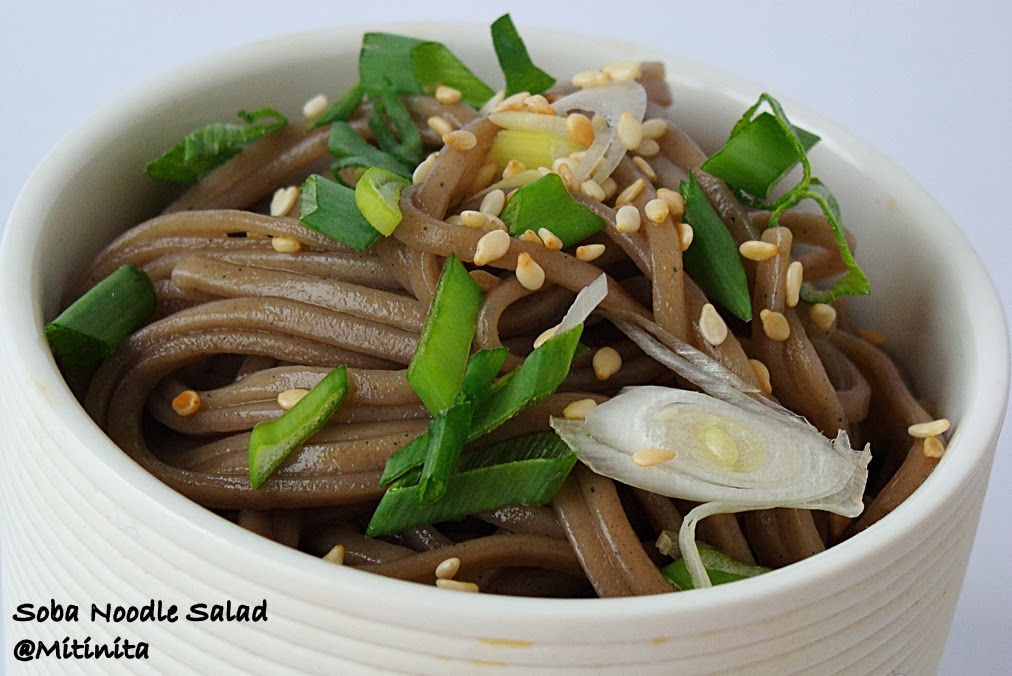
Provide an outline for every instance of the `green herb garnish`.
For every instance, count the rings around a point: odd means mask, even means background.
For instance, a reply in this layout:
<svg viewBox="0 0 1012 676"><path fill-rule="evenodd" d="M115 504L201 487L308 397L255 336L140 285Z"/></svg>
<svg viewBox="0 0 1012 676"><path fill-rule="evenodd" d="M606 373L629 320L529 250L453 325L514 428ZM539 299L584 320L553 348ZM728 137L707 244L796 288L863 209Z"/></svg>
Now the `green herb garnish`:
<svg viewBox="0 0 1012 676"><path fill-rule="evenodd" d="M408 477L387 489L367 528L366 535L371 537L398 532L421 525L461 519L472 513L509 504L544 505L553 498L575 463L576 457L554 433L547 432L527 436L493 445L461 457L454 473L449 479L444 496L440 500L424 505L419 504L420 486L414 477Z"/></svg>
<svg viewBox="0 0 1012 676"><path fill-rule="evenodd" d="M255 425L250 436L248 458L251 485L255 489L259 489L292 452L323 427L341 403L347 391L347 371L345 366L339 366L326 376L291 409L272 421L260 422Z"/></svg>
<svg viewBox="0 0 1012 676"><path fill-rule="evenodd" d="M545 91L555 84L555 79L534 65L522 40L509 14L504 14L491 25L491 31L495 52L506 81L505 96L525 91L534 94Z"/></svg>
<svg viewBox="0 0 1012 676"><path fill-rule="evenodd" d="M738 248L731 234L710 203L695 178L694 174L690 174L689 179L680 186L685 205L685 221L693 227L693 243L683 254L683 263L687 272L699 285L708 296L744 321L749 321L752 316L752 304L744 269Z"/></svg>
<svg viewBox="0 0 1012 676"><path fill-rule="evenodd" d="M375 166L368 169L359 179L355 187L355 203L361 213L374 228L385 236L390 236L401 220L402 216L399 205L401 190L411 184L409 180L397 174L380 167Z"/></svg>
<svg viewBox="0 0 1012 676"><path fill-rule="evenodd" d="M410 165L388 153L372 145L367 141L350 125L344 122L335 122L331 129L328 144L329 152L338 159L332 166L332 172L337 180L344 183L339 172L346 168L363 168L380 167L403 177L410 177L412 172Z"/></svg>
<svg viewBox="0 0 1012 676"><path fill-rule="evenodd" d="M340 121L345 122L351 119L361 103L364 93L362 86L357 82L336 100L319 116L309 125L308 130L312 130L321 126Z"/></svg>
<svg viewBox="0 0 1012 676"><path fill-rule="evenodd" d="M577 201L571 196L559 174L550 173L519 189L510 199L501 215L502 221L506 223L512 236L518 237L528 230L536 232L543 227L548 229L562 241L564 247L569 247L598 232L604 228L605 220Z"/></svg>
<svg viewBox="0 0 1012 676"><path fill-rule="evenodd" d="M771 569L753 564L749 564L733 559L716 549L700 545L698 551L711 583L715 585L731 582L769 572ZM660 572L676 589L684 591L695 588L684 559L680 558L675 561L661 568Z"/></svg>
<svg viewBox="0 0 1012 676"><path fill-rule="evenodd" d="M212 124L193 131L170 150L147 165L145 172L154 179L190 184L195 184L204 176L237 154L248 144L270 133L282 129L287 123L287 119L273 108L262 108L253 112L239 111L238 116L244 125L221 123Z"/></svg>
<svg viewBox="0 0 1012 676"><path fill-rule="evenodd" d="M144 324L154 311L156 299L152 283L147 274L130 264L126 264L116 270L92 288L45 327L45 335L55 355L67 366L78 367L91 365L111 355L123 340Z"/></svg>
<svg viewBox="0 0 1012 676"><path fill-rule="evenodd" d="M382 236L360 212L355 201L355 191L318 175L310 175L302 185L300 193L300 222L306 226L359 251L364 251Z"/></svg>

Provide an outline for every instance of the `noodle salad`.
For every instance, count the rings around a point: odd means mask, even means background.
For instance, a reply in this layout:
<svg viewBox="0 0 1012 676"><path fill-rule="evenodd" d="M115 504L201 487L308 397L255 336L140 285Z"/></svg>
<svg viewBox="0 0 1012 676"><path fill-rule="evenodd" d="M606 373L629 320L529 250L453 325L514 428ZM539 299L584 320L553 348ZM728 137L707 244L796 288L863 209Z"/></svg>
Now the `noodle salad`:
<svg viewBox="0 0 1012 676"><path fill-rule="evenodd" d="M619 596L662 593L732 582L812 556L874 524L916 489L941 458L949 422L924 410L883 348L883 337L854 325L846 298L871 292L837 201L807 156L819 136L792 124L779 101L765 93L741 115L720 148L705 150L681 130L661 63L622 61L557 80L536 66L508 14L490 28L504 83L498 91L480 79L445 44L379 32L364 35L356 84L332 98L322 94L307 101L297 121L268 106L196 129L146 167L151 178L187 186L160 214L131 228L98 254L65 311L44 328L53 350L88 413L130 457L177 491L249 530L335 563L448 589L537 596Z"/></svg>

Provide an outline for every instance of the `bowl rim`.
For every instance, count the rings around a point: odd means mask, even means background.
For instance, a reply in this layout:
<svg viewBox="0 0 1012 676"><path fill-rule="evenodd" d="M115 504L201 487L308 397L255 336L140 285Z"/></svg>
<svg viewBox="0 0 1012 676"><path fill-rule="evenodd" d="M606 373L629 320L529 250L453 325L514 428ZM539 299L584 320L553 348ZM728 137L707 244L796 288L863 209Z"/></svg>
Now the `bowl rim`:
<svg viewBox="0 0 1012 676"><path fill-rule="evenodd" d="M49 424L61 426L89 454L77 462L77 469L96 481L106 472L128 491L119 499L139 513L166 519L169 531L193 538L192 548L207 551L218 546L298 571L306 590L334 585L397 594L402 608L416 608L432 614L433 594L440 594L440 607L470 623L492 611L515 614L552 623L584 623L589 601L453 595L453 599L426 585L412 585L349 569L336 570L329 564L247 532L176 493L130 460L96 427L67 388L42 335L39 283L29 265L39 241L32 234L51 192L48 186L62 183L65 157L78 157L93 146L111 138L119 121L150 109L152 97L158 101L195 78L226 77L291 57L292 50L320 49L323 41L337 46L351 38L355 46L364 30L440 35L452 44L452 36L476 23L414 22L371 26L338 26L275 37L225 50L154 77L140 87L118 97L68 133L41 161L15 202L0 247L0 264L6 283L0 286L0 310L9 321L9 349L21 357L6 364L12 380L22 384L26 401ZM909 534L924 521L922 515L934 513L978 472L987 471L986 460L1000 432L1009 392L1009 345L1003 310L996 291L963 233L928 193L882 155L823 116L785 98L796 122L813 122L852 155L876 163L899 196L945 236L949 253L966 272L980 320L967 330L976 341L966 349L976 349L989 357L978 361L974 408L968 408L949 444L949 452L923 486L879 524L821 554L755 579L709 590L661 596L595 600L593 617L626 620L740 608L744 598L754 609L802 586L817 587L850 570L854 563L886 548L899 534ZM673 54L648 52L642 47L596 37L525 27L524 36L529 44L562 39L571 43L604 42L627 49L632 56L662 58L670 66L677 64L684 80L702 77L744 101L762 89L755 84Z"/></svg>

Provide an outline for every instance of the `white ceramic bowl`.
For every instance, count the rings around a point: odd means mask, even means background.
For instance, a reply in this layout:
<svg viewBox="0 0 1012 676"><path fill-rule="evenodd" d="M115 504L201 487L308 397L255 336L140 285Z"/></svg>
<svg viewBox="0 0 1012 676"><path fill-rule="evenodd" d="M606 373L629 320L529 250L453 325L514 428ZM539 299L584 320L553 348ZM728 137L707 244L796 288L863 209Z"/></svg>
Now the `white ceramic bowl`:
<svg viewBox="0 0 1012 676"><path fill-rule="evenodd" d="M967 563L1008 392L1008 348L1002 312L994 290L963 236L931 198L871 149L813 113L786 102L794 121L824 137L813 157L817 173L833 189L859 239L858 255L873 283L874 295L855 304L859 316L884 334L912 374L919 392L955 423L946 456L924 486L884 521L828 552L758 578L699 592L630 599L557 601L449 593L334 566L257 537L215 516L160 484L113 446L76 403L53 362L40 327L56 314L63 287L105 242L154 211L165 192L142 174L144 163L198 124L231 118L239 108L275 104L296 116L301 103L319 91L338 92L352 83L361 28L342 28L275 39L233 51L177 71L114 103L68 137L50 154L24 189L10 219L2 246L0 301L9 358L0 362L0 381L9 395L2 411L3 462L0 473L4 596L8 604L57 602L81 607L78 623L16 622L5 612L8 661L16 640L91 636L93 643L111 643L118 636L151 645L147 666L163 672L264 673L388 670L465 673L506 667L576 673L594 667L607 671L783 673L796 670L925 673L937 666ZM669 76L687 130L713 148L759 91L753 86L680 59L666 58ZM90 603L140 605L152 599L171 604L269 602L267 623L109 623L90 620ZM665 58L631 46L525 29L530 48L553 73L568 74L622 58ZM459 26L416 24L385 29L443 40L488 79L494 78L488 33ZM134 671L134 662L106 660L102 670ZM71 665L49 658L35 666L55 669Z"/></svg>

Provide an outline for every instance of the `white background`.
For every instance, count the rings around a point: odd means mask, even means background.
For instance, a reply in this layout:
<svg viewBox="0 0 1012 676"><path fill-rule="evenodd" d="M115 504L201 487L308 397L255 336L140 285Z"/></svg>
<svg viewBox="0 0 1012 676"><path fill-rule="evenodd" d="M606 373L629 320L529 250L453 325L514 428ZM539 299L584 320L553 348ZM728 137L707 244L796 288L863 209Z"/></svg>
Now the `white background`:
<svg viewBox="0 0 1012 676"><path fill-rule="evenodd" d="M469 20L484 25L509 10L518 26L533 25L636 42L665 54L680 54L756 82L775 95L807 105L872 144L922 184L955 219L973 243L999 289L1008 315L1012 295L1010 195L1012 175L1012 4L998 0L898 2L736 2L716 1L620 2L427 2L303 3L176 1L57 2L9 0L3 4L0 52L0 229L21 186L49 148L82 120L113 97L177 65L250 40L332 24L368 24L419 19ZM1003 434L969 570L940 669L943 674L1012 674L1012 539L1004 522L1012 511L1007 485L1012 481L1012 434ZM599 66L589 54L588 66Z"/></svg>

